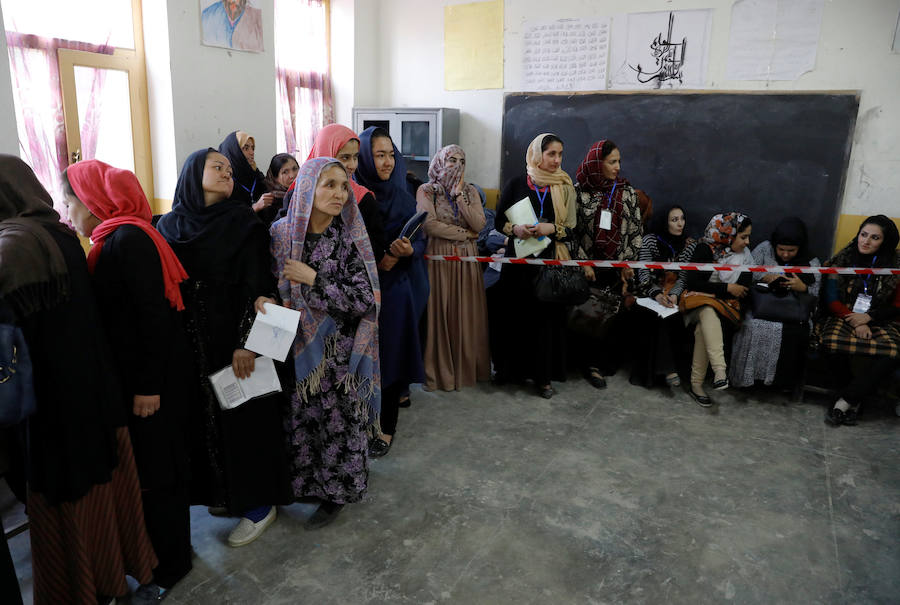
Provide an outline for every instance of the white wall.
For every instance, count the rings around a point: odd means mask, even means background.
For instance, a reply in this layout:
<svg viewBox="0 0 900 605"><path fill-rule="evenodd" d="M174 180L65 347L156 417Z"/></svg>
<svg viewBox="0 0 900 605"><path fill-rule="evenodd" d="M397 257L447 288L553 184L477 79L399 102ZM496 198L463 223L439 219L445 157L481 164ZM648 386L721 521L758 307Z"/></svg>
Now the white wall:
<svg viewBox="0 0 900 605"><path fill-rule="evenodd" d="M335 123L350 125L352 118L352 111L355 95L355 82L354 71L356 59L355 30L355 0L331 0L330 4L331 10L330 16L331 22L331 67L333 90L335 102Z"/></svg>
<svg viewBox="0 0 900 605"><path fill-rule="evenodd" d="M443 89L443 7L459 0L361 0L357 1L355 103L360 106L434 106L455 107L461 110L460 142L468 153L468 177L486 187L499 187L500 151L503 93L521 91L522 24L525 20L608 15L645 11L702 8L714 8L707 83L709 90L861 90L861 102L842 212L849 214L883 213L900 216L900 54L891 54L891 43L900 8L900 0L826 0L816 68L793 82L758 82L730 81L725 78L732 0L505 0L505 90L448 92ZM623 151L627 161L627 143Z"/></svg>
<svg viewBox="0 0 900 605"><path fill-rule="evenodd" d="M262 0L259 5L263 12L264 53L252 53L204 46L200 44L200 18L199 3L195 0L168 0L169 45L176 162L178 169L190 153L201 148L218 147L226 135L235 130L244 130L255 137L257 162L265 172L268 160L275 154L276 137L275 124L275 76L273 0ZM172 199L174 184L170 192L157 187L158 197Z"/></svg>
<svg viewBox="0 0 900 605"><path fill-rule="evenodd" d="M19 155L18 138L9 63L8 56L8 48L4 34L0 38L0 153ZM2 13L0 11L0 33L4 32Z"/></svg>
<svg viewBox="0 0 900 605"><path fill-rule="evenodd" d="M172 200L180 168L176 150L173 104L172 81L170 69L171 57L169 46L169 34L168 11L163 0L145 0L142 4L146 69L148 86L148 99L154 183L154 197L159 200L163 200L166 206L157 210L164 211L168 210L168 203Z"/></svg>

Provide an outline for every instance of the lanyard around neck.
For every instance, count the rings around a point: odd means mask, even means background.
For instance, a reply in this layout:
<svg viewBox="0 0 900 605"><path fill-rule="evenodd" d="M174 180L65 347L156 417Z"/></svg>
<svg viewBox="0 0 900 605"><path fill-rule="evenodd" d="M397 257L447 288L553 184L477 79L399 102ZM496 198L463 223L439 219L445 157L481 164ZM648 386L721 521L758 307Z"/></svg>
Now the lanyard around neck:
<svg viewBox="0 0 900 605"><path fill-rule="evenodd" d="M548 186L542 189L538 187L535 182L535 191L537 196L540 203L540 212L539 219L543 218L544 207L544 203L547 196L551 188Z"/></svg>
<svg viewBox="0 0 900 605"><path fill-rule="evenodd" d="M868 275L864 278L863 282L864 288L864 294L868 296L868 285L869 281L872 276ZM871 266L874 267L877 260L877 256L878 255L874 256L872 261Z"/></svg>
<svg viewBox="0 0 900 605"><path fill-rule="evenodd" d="M253 184L251 188L248 188L241 183L234 181L239 185L246 191L250 194L251 204L254 200L253 199L253 195L257 182L256 178L255 180L254 178Z"/></svg>
<svg viewBox="0 0 900 605"><path fill-rule="evenodd" d="M614 184L610 193L608 197L606 210L607 209L608 211L611 207L613 195L615 191L618 182L614 182Z"/></svg>

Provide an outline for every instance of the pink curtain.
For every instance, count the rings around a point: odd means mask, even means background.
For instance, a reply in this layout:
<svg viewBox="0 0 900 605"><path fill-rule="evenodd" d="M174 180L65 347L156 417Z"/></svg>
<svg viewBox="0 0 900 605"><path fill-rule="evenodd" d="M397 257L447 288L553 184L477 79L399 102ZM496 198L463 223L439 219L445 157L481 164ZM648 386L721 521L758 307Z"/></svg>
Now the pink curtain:
<svg viewBox="0 0 900 605"><path fill-rule="evenodd" d="M16 116L20 134L20 150L23 160L32 167L40 181L51 194L56 208L65 217L65 209L61 202L60 175L69 164L64 121L62 95L59 73L58 49L80 50L102 54L113 54L114 47L35 36L6 31ZM85 111L85 123L81 125L83 158L92 157L96 147L96 126L104 72L97 69L92 86L91 100Z"/></svg>
<svg viewBox="0 0 900 605"><path fill-rule="evenodd" d="M326 22L327 17L323 0L275 0L276 35L275 46L276 70L276 107L280 131L278 139L279 152L292 153L302 161L307 157L319 129L334 122L334 104L331 77L325 60L315 60L327 56ZM319 69L302 69L304 63ZM298 59L305 57L309 60Z"/></svg>

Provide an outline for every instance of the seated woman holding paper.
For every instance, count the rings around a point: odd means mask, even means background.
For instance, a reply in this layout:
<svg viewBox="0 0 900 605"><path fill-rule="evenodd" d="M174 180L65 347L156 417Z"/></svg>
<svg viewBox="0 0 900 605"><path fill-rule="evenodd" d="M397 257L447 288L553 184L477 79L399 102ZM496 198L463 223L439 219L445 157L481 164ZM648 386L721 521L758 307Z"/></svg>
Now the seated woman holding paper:
<svg viewBox="0 0 900 605"><path fill-rule="evenodd" d="M177 183L172 211L162 216L156 227L170 244L190 277L182 285L186 328L195 363L194 387L198 393L189 411L192 473L191 502L225 510L243 517L227 539L231 546L242 546L257 538L276 517L274 504L288 501L287 467L284 453L280 393L253 399L231 409L224 409L216 396L208 376L230 366L237 378L246 378L254 371L256 355L243 347L257 311L265 300L271 301L277 286L272 276L268 231L246 202L229 199L234 185L228 158L211 148L193 152L186 160Z"/></svg>
<svg viewBox="0 0 900 605"><path fill-rule="evenodd" d="M343 165L329 158L308 159L300 169L296 193L287 216L272 225L272 251L281 299L302 313L292 351L296 380L285 417L294 498L316 496L322 503L304 525L309 530L331 523L344 505L359 502L366 491L368 478L367 429L380 411L380 379L378 363L378 306L380 295L375 257Z"/></svg>
<svg viewBox="0 0 900 605"><path fill-rule="evenodd" d="M550 381L566 379L566 305L540 301L535 294L535 284L540 268L535 266L506 264L503 268L493 296L490 317L492 341L499 344L492 352L497 381L532 379L540 395L549 399L555 394ZM571 256L565 243L570 242L575 225L576 199L571 179L561 168L563 143L556 135L547 133L536 136L529 146L526 155L526 173L512 178L502 190L495 220L495 230L515 239L506 247L506 257L532 257L567 260Z"/></svg>
<svg viewBox="0 0 900 605"><path fill-rule="evenodd" d="M643 223L641 210L635 190L625 178L619 176L621 168L621 154L615 143L609 140L600 140L592 145L576 172L578 202L575 238L578 258L601 260L636 261L642 244ZM613 371L614 363L607 352L618 356L619 347L597 342L596 338L580 336L579 359L583 360L583 370L589 382L596 388L606 387L604 372ZM594 269L596 287L602 289L606 298L620 297L627 288L628 282L633 279L634 272L631 268L621 269ZM603 320L609 323L617 320L615 315ZM596 333L598 329L595 325L591 332Z"/></svg>
<svg viewBox="0 0 900 605"><path fill-rule="evenodd" d="M679 307L684 316L686 326L697 325L694 329L694 345L689 393L700 406L707 407L713 405L703 388L708 368L712 368L714 375L713 387L717 390L728 389L727 368L725 356L725 327L730 331L740 323L742 310L741 301L747 296L752 280L751 272L717 271L686 271L686 285L679 302ZM748 247L753 224L749 216L736 212L716 214L708 224L690 259L690 263L715 263L721 265L751 265L754 261Z"/></svg>
<svg viewBox="0 0 900 605"><path fill-rule="evenodd" d="M821 349L827 355L831 372L835 378L839 397L826 416L826 422L834 426L855 424L861 404L875 391L900 364L900 275L827 275L823 282L825 316L816 326ZM897 267L899 261L897 248L900 237L897 227L891 219L883 215L876 215L868 218L861 224L856 237L826 264L835 267ZM864 362L859 364L861 369L854 375L854 358Z"/></svg>
<svg viewBox="0 0 900 605"><path fill-rule="evenodd" d="M487 330L487 310L481 266L477 263L451 262L431 262L429 268L430 293L427 309L427 326L425 357L425 389L452 391L490 379L490 361ZM432 159L428 173L430 181L419 187L417 194L417 209L429 213L424 225L428 239L427 254L470 256L478 255L477 238L487 222L477 189L464 181L466 159L464 151L458 145L450 145L440 150Z"/></svg>
<svg viewBox="0 0 900 605"><path fill-rule="evenodd" d="M71 164L63 174L65 200L70 219L78 232L93 243L87 259L100 312L121 382L123 404L128 411L129 429L142 490L143 510L148 532L159 561L151 584L140 587L139 593L157 599L191 570L189 471L187 415L194 391L190 388L192 360L179 313L184 307L178 284L188 277L170 246L150 224L151 210L140 184L134 174L94 159Z"/></svg>
<svg viewBox="0 0 900 605"><path fill-rule="evenodd" d="M678 312L678 300L686 285L686 272L638 269L636 273L639 298L631 319L632 337L638 344L635 350L630 380L631 384L640 385L649 388L655 384L658 376L664 376L666 384L673 388L681 385L678 362L686 340L683 317ZM687 235L685 210L680 205L672 205L657 214L643 238L638 260L648 262L686 262L693 253L696 241ZM664 317L660 313L672 313Z"/></svg>
<svg viewBox="0 0 900 605"><path fill-rule="evenodd" d="M775 383L792 384L799 376L809 343L810 324L809 317L819 291L820 274L792 274L771 273L767 274L754 274L754 281L758 282L751 294L751 304L738 331L734 334L728 380L732 386L749 387L759 380L768 385ZM806 225L798 217L790 217L781 221L776 227L770 239L759 244L753 251L754 264L770 266L776 265L819 266L820 262L809 253Z"/></svg>
<svg viewBox="0 0 900 605"><path fill-rule="evenodd" d="M381 435L371 441L370 455L374 457L384 456L389 451L395 436L401 396L408 391L409 385L425 380L420 340L419 323L426 306L429 292L428 276L423 257L427 241L420 225L414 234L412 224L406 230L412 237L404 237L402 233L416 213L415 200L406 190L406 167L404 159L385 130L372 127L361 133L359 159L356 175L357 182L372 191L375 195L384 227L385 242L391 242L378 266L382 297L382 308L379 318L379 344L381 369L382 399L380 422Z"/></svg>

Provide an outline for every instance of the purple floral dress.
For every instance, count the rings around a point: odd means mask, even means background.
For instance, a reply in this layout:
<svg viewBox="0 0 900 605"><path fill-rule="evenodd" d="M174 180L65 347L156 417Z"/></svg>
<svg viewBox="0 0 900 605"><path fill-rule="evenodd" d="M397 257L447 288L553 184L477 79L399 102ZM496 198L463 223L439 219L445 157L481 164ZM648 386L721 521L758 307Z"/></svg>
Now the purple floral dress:
<svg viewBox="0 0 900 605"><path fill-rule="evenodd" d="M343 236L343 222L338 216L322 235L307 233L302 261L317 271L317 278L313 286L303 286L303 294L309 307L325 311L338 327L325 341L324 365L318 392L301 399L295 390L291 397L290 409L285 418L285 428L288 435L293 494L297 498L311 496L341 504L360 502L366 492L368 475L367 442L368 407L366 403L351 396L338 384L347 374L355 334L360 320L376 302L363 260L350 238ZM327 277L338 272L352 276L349 282L337 283Z"/></svg>

